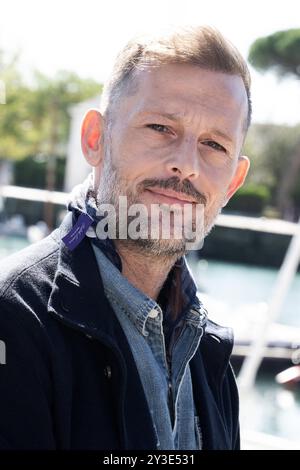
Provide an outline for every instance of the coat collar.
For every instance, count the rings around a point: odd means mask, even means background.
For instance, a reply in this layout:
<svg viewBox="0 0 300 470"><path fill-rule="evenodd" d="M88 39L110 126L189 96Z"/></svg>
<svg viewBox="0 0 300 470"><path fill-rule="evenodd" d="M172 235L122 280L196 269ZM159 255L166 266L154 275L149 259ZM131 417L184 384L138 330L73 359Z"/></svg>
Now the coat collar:
<svg viewBox="0 0 300 470"><path fill-rule="evenodd" d="M48 305L48 311L59 321L70 327L80 331L91 339L99 340L115 357L118 369L112 380L115 385L113 389L115 394L120 420L120 432L122 448L127 449L146 449L156 449L156 439L150 414L137 369L126 337L104 294L103 286L94 254L91 245L86 237L77 247L74 251L70 251L60 239L72 228L72 214L67 214L60 228L51 234L59 244L59 258L53 286ZM128 398L134 396L134 401ZM131 420L134 415L136 420Z"/></svg>
<svg viewBox="0 0 300 470"><path fill-rule="evenodd" d="M53 236L59 244L58 261L52 291L49 299L48 308L49 312L60 319L74 327L81 330L86 333L92 334L98 332L105 334L110 334L110 314L107 318L103 318L110 309L108 302L104 294L103 286L94 253L86 236L73 252L63 243L62 238L68 233L72 226L72 214L68 213L59 228L53 232Z"/></svg>
<svg viewBox="0 0 300 470"><path fill-rule="evenodd" d="M111 307L105 295L102 281L95 256L90 242L86 236L74 251L70 251L62 241L62 237L72 228L72 214L68 212L59 229L55 230L52 235L59 245L59 252L57 268L48 305L49 312L72 327L92 336L96 334L108 339L114 337L114 323ZM221 380L227 367L233 346L233 333L231 328L219 326L208 319L201 343L201 349L216 377Z"/></svg>
<svg viewBox="0 0 300 470"><path fill-rule="evenodd" d="M53 232L52 236L59 245L58 261L52 290L48 305L49 311L77 327L92 331L100 329L107 333L103 319L100 323L98 307L102 310L110 310L110 306L104 294L103 283L99 271L97 263L91 244L86 236L73 252L63 243L62 239L73 226L72 213L67 213L60 227ZM219 326L211 321L208 321L205 330L205 336L209 336L213 343L219 342L223 346L222 350L226 357L230 356L233 343L232 329ZM97 311L88 308L92 302L97 304ZM59 291L59 299L57 294Z"/></svg>
<svg viewBox="0 0 300 470"><path fill-rule="evenodd" d="M232 437L233 430L232 411L228 402L233 397L229 396L224 398L224 378L229 365L229 361L233 346L233 329L220 326L209 320L207 321L205 334L195 355L191 362L191 372L194 390L198 390L194 394L196 407L199 413L200 421L203 427L206 431L203 435L203 447L206 449L221 450L233 448ZM228 428L228 420L230 420L232 428ZM227 417L223 416L226 412ZM234 419L238 419L237 415Z"/></svg>
<svg viewBox="0 0 300 470"><path fill-rule="evenodd" d="M57 268L48 305L49 313L65 324L80 331L88 336L98 339L105 345L114 351L121 365L121 374L123 374L123 382L133 386L134 380L127 381L126 374L134 374L135 380L140 382L136 366L128 370L128 364L134 363L133 357L124 357L124 351L130 351L129 345L104 293L103 285L92 247L86 236L73 252L67 248L61 239L72 228L72 214L68 212L59 229L55 230L52 235L59 245L59 252ZM223 418L220 413L220 403L218 407L212 389L216 389L218 394L227 368L233 344L232 330L221 327L208 320L200 346L191 362L192 379L195 390L195 403L200 415L201 425L205 432L203 437L204 441L204 447L210 449L230 449L229 437ZM139 401L139 414L144 430L151 421L148 415L147 406L142 392L142 385L140 385ZM138 432L134 439L143 439ZM131 430L130 435L135 435L137 430ZM153 429L149 429L149 434L153 436ZM123 440L126 434L123 429Z"/></svg>

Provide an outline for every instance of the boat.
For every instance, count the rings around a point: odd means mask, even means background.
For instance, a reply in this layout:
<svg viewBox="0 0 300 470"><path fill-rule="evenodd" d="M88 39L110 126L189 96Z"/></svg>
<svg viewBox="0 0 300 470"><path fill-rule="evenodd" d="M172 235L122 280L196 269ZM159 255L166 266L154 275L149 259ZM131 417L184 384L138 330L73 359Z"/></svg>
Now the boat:
<svg viewBox="0 0 300 470"><path fill-rule="evenodd" d="M222 302L216 300L206 293L198 293L199 298L207 309L209 318L219 324L224 326L228 326L233 329L234 337L234 345L231 358L231 362L236 372L240 370L242 364L245 358L249 356L253 343L265 323L268 310L268 306L267 302L251 303L237 306L234 310ZM275 374L289 367L300 364L300 327L287 325L275 322L269 326L267 333L260 367L260 371L271 371Z"/></svg>

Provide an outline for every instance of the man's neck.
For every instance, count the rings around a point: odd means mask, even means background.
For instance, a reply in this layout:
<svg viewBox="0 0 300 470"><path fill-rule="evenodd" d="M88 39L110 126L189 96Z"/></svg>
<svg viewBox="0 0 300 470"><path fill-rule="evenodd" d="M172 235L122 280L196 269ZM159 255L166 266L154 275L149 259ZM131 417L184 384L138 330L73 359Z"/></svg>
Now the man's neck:
<svg viewBox="0 0 300 470"><path fill-rule="evenodd" d="M116 248L121 259L122 263L122 275L126 277L129 282L145 294L154 300L157 301L160 292L172 267L176 261L176 258L168 259L148 255L123 245L120 243L116 243Z"/></svg>

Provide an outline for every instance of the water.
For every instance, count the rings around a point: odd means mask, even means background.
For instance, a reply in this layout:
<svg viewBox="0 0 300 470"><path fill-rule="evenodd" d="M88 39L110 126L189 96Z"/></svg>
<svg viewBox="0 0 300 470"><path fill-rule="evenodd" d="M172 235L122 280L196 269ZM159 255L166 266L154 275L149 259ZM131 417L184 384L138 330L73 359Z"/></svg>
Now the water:
<svg viewBox="0 0 300 470"><path fill-rule="evenodd" d="M245 305L249 305L248 312L253 316L257 315L255 305L269 302L278 271L272 268L265 268L232 263L209 260L198 260L193 257L188 260L199 290L205 292L204 301L206 296L213 299L213 303L219 310L219 314L215 316L215 311L209 309L209 317L224 325L233 326L236 319L246 312ZM300 386L294 390L286 390L275 381L274 375L265 372L259 374L256 381L255 388L247 397L241 397L241 426L248 430L261 432L269 434L299 442L300 450ZM300 327L300 274L297 273L291 285L278 321L283 324ZM246 317L242 317L241 321L246 321Z"/></svg>
<svg viewBox="0 0 300 470"><path fill-rule="evenodd" d="M274 381L274 376L270 373L259 373L254 389L250 393L249 397L241 396L240 413L240 417L241 427L246 430L264 432L262 433L270 434L299 443L300 450L300 387L294 391L285 389Z"/></svg>
<svg viewBox="0 0 300 470"><path fill-rule="evenodd" d="M252 266L235 263L222 262L211 260L204 260L196 261L193 257L189 262L199 288L219 302L225 303L229 310L236 311L246 304L257 304L269 301L276 278L279 270L273 268L259 267ZM300 273L297 273L292 283L282 311L278 320L279 323L300 327Z"/></svg>
<svg viewBox="0 0 300 470"><path fill-rule="evenodd" d="M257 304L269 300L277 273L276 269L248 266L234 263L200 260L192 258L189 262L199 288L204 291L222 305L226 305L226 312L235 311L244 305L250 303ZM300 430L300 387L294 391L286 390L276 383L273 374L265 373L258 376L255 387L249 397L241 397L241 424L245 429L258 431L293 440L299 442ZM300 326L300 276L298 272L291 287L282 312L279 321L289 325ZM26 239L15 237L4 238L0 236L0 258L20 249L28 244ZM211 317L213 318L213 312L209 312Z"/></svg>

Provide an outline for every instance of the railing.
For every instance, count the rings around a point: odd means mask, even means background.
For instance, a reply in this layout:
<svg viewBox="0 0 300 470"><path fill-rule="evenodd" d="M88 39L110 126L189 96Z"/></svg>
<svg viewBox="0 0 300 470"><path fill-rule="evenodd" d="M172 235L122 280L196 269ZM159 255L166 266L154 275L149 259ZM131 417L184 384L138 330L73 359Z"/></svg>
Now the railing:
<svg viewBox="0 0 300 470"><path fill-rule="evenodd" d="M225 227L243 229L269 233L292 235L298 232L298 227L296 223L289 222L281 220L241 216L237 215L220 214L217 219L216 225ZM33 201L48 202L61 205L65 205L68 199L69 193L50 191L40 189L28 188L10 185L0 186L0 197L20 199Z"/></svg>
<svg viewBox="0 0 300 470"><path fill-rule="evenodd" d="M275 219L270 219L240 216L220 214L217 219L216 225L238 229L244 229L262 232L289 235L293 237L275 283L273 294L270 300L268 314L261 331L256 340L252 345L252 352L244 362L239 378L242 393L246 393L253 386L258 368L263 355L267 332L270 325L278 316L286 295L296 272L300 257L300 219L298 224ZM0 186L0 198L12 198L56 204L62 205L66 205L69 194L62 192L50 192L45 190L26 188L15 186ZM300 444L265 434L245 430L242 434L242 448L247 449L300 449Z"/></svg>
<svg viewBox="0 0 300 470"><path fill-rule="evenodd" d="M55 204L65 205L68 197L68 193L51 191L43 190L42 189L28 188L10 185L4 185L0 187L0 197L6 198L10 198L26 200L44 202L49 202Z"/></svg>

